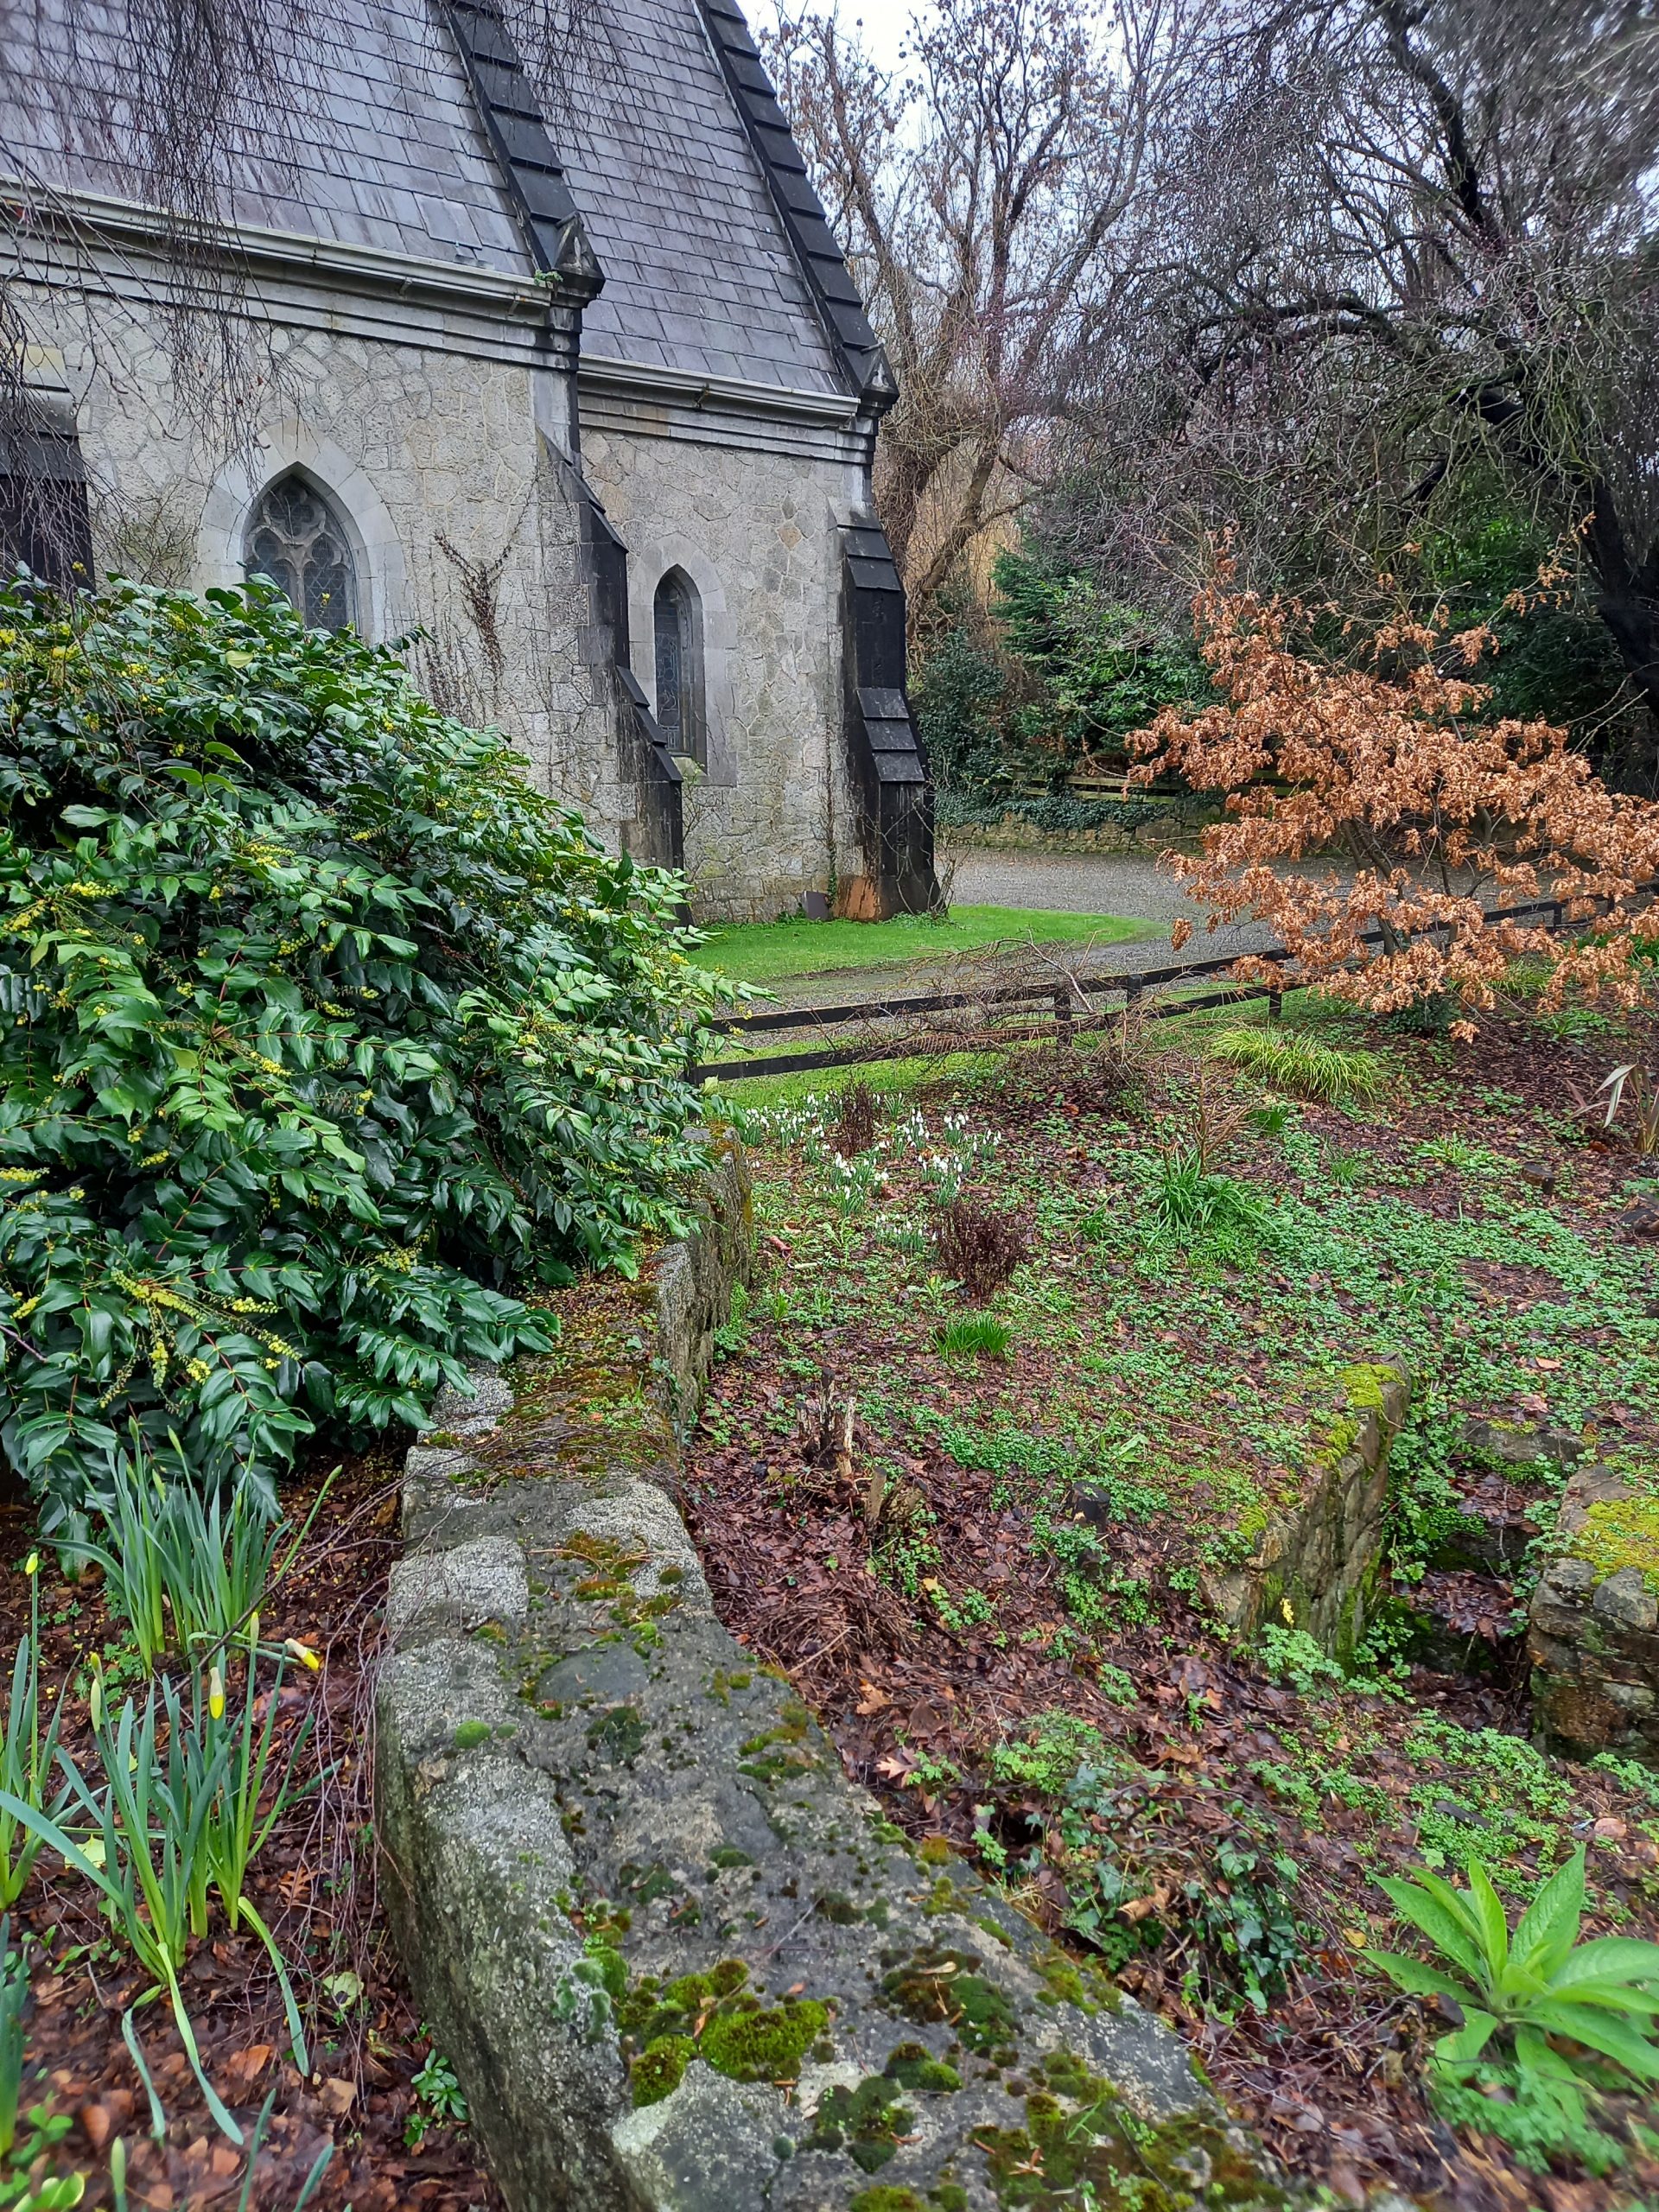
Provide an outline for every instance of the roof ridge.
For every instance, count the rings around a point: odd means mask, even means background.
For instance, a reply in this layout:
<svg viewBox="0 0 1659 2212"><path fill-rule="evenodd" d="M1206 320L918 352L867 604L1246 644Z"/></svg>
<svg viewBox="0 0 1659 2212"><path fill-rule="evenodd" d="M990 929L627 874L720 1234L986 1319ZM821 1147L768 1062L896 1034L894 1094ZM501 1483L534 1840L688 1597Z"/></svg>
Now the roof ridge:
<svg viewBox="0 0 1659 2212"><path fill-rule="evenodd" d="M877 415L887 412L899 395L891 366L807 173L806 166L737 0L697 0L697 4L737 112L759 161L792 251L807 280L809 294L843 369L865 410Z"/></svg>
<svg viewBox="0 0 1659 2212"><path fill-rule="evenodd" d="M567 295L584 302L598 295L605 278L520 54L495 0L439 0L440 10L454 35L470 92L502 177L504 188L537 270L557 278Z"/></svg>

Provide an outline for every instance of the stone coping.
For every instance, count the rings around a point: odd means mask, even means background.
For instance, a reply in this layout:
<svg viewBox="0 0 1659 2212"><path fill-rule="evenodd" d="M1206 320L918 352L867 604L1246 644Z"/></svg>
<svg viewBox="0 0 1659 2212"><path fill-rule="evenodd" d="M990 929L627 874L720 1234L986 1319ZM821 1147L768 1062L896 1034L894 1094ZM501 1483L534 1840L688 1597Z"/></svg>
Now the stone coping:
<svg viewBox="0 0 1659 2212"><path fill-rule="evenodd" d="M1282 2186L1198 2082L1182 2043L1095 1970L1065 1954L942 1845L915 1847L843 1773L833 1746L779 1674L758 1666L721 1624L678 1510L676 1435L748 1255L747 1191L735 1150L721 1158L697 1232L660 1255L644 1296L613 1303L611 1360L597 1362L591 1325L575 1357L478 1373L472 1398L446 1391L407 1464L404 1506L410 1548L393 1573L376 1709L376 1802L386 1902L419 2007L457 2071L477 2133L512 2212L663 2208L663 2212L990 2212L997 2205L1095 2203L1147 2212L1284 2204Z"/></svg>

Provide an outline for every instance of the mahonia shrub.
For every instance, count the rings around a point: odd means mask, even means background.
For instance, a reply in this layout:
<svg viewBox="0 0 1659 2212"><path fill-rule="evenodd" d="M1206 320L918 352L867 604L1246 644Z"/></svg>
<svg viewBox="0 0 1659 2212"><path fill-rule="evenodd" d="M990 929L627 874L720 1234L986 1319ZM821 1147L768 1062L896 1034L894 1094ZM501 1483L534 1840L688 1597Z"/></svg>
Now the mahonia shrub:
<svg viewBox="0 0 1659 2212"><path fill-rule="evenodd" d="M516 1295L587 1265L627 1264L640 1231L677 1226L677 1193L701 1154L696 1096L687 1077L718 983L690 957L673 878L604 855L570 814L533 790L507 741L446 719L413 689L397 649L307 629L268 586L192 596L122 583L64 602L22 582L0 594L0 1437L10 1465L42 1494L48 1531L66 1528L122 1452L202 1480L269 1479L319 1423L348 1434L419 1419L423 1401L470 1355L498 1358L549 1342L549 1321Z"/></svg>

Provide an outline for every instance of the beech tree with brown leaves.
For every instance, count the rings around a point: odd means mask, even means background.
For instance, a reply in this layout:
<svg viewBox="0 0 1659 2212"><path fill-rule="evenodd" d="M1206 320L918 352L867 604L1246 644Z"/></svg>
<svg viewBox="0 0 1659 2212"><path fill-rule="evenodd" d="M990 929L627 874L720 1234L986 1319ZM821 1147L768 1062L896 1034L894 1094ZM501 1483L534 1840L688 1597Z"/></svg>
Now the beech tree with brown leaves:
<svg viewBox="0 0 1659 2212"><path fill-rule="evenodd" d="M1643 995L1636 944L1659 871L1659 804L1608 790L1559 727L1484 716L1491 692L1475 673L1492 645L1490 630L1402 616L1357 638L1348 625L1340 661L1317 653L1314 632L1333 621L1332 609L1233 588L1225 565L1194 601L1195 631L1218 697L1195 714L1172 706L1130 741L1142 759L1135 780L1175 773L1198 790L1225 792L1226 819L1205 830L1198 855L1165 856L1185 890L1209 911L1211 929L1250 918L1273 928L1289 957L1285 965L1247 955L1234 970L1243 979L1311 982L1375 1014L1449 1004L1454 1036L1473 1037L1472 1011L1490 1007L1511 963L1523 956L1548 968L1542 1004L1557 1005L1569 987L1628 1006ZM1585 930L1555 937L1540 923L1488 920L1487 908L1555 899ZM1294 864L1336 852L1352 863L1351 880L1321 879ZM1180 923L1173 941L1187 942L1192 925Z"/></svg>

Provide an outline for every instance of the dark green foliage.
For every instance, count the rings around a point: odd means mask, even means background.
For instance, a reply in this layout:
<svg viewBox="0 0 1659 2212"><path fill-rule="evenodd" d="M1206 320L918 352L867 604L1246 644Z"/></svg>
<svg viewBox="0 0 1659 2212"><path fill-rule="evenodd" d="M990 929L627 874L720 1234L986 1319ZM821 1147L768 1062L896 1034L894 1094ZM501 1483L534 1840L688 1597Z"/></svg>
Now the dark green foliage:
<svg viewBox="0 0 1659 2212"><path fill-rule="evenodd" d="M1169 703L1208 696L1207 674L1190 638L1176 635L1148 616L1105 596L1092 578L1029 553L1004 552L995 563L996 612L1005 626L1007 643L1041 685L1039 698L1014 717L1020 736L1056 760L1063 771L1091 758L1116 767L1128 760L1126 740Z"/></svg>
<svg viewBox="0 0 1659 2212"><path fill-rule="evenodd" d="M1019 765L1005 748L1001 724L1007 678L995 659L961 628L950 631L916 674L912 685L912 702L931 772L940 792L980 797L1012 791Z"/></svg>
<svg viewBox="0 0 1659 2212"><path fill-rule="evenodd" d="M1185 1890L1191 1980L1210 2005L1224 2012L1233 1991L1241 1992L1256 2012L1265 2012L1269 2000L1284 1993L1289 1972L1306 1955L1306 1932L1296 1920L1292 1894L1300 1872L1289 1859L1256 1851L1241 1840L1224 1840L1218 1846L1215 1862L1218 1883L1189 1882Z"/></svg>
<svg viewBox="0 0 1659 2212"><path fill-rule="evenodd" d="M1541 719L1592 732L1604 723L1624 683L1624 671L1606 626L1592 611L1538 588L1538 572L1554 551L1548 532L1529 517L1500 506L1472 516L1464 526L1436 531L1422 544L1425 582L1464 620L1489 622L1497 638L1497 651L1478 672L1493 691L1488 711L1494 718Z"/></svg>
<svg viewBox="0 0 1659 2212"><path fill-rule="evenodd" d="M1206 695L1206 674L1190 640L1103 594L1088 576L1029 551L999 556L992 613L1002 626L1004 652L991 651L965 626L950 630L914 675L911 693L932 772L944 802L940 818L956 819L1013 804L1041 829L1071 830L1115 817L1064 790L1068 772L1091 762L1119 768L1127 763L1126 739L1169 702ZM1019 796L1034 784L1051 786L1047 798ZM1120 807L1138 826L1145 806Z"/></svg>
<svg viewBox="0 0 1659 2212"><path fill-rule="evenodd" d="M45 1495L48 1529L62 1528L135 1431L162 1464L208 1480L279 1466L320 1418L349 1432L410 1420L467 1355L498 1357L549 1342L547 1324L505 1292L515 1283L558 1281L578 1262L627 1262L637 1230L676 1222L675 1187L697 1156L686 1065L715 984L690 966L674 927L673 881L601 855L573 817L533 791L506 741L448 721L413 690L397 651L304 628L265 587L191 597L123 585L66 608L19 587L0 596L0 1170L10 1196L0 1227L0 1439L10 1463Z"/></svg>

